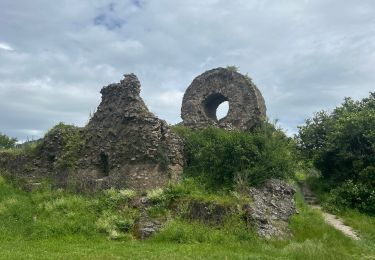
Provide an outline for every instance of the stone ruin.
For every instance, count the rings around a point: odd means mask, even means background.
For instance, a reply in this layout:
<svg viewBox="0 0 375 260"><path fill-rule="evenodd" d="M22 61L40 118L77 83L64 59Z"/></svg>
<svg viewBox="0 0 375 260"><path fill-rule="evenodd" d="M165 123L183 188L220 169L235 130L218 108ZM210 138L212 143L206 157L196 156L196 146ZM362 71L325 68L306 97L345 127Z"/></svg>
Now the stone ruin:
<svg viewBox="0 0 375 260"><path fill-rule="evenodd" d="M209 125L216 126L230 130L233 129L250 130L259 125L266 116L266 108L264 100L258 88L252 82L250 78L235 71L223 68L217 68L205 72L199 76L195 78L191 84L187 89L183 98L181 113L184 125L191 128L203 128ZM229 110L227 115L223 119L217 120L216 111L220 104L226 101L229 103Z"/></svg>
<svg viewBox="0 0 375 260"><path fill-rule="evenodd" d="M177 182L181 176L184 162L183 149L183 141L173 132L168 124L150 112L140 96L140 82L134 74L128 74L120 83L110 84L101 90L102 100L97 110L86 126L82 128L76 128L58 129L47 134L41 141L40 149L34 155L21 155L11 158L3 152L0 157L0 167L15 175L34 183L44 178L48 178L59 187L67 187L72 184L80 190L100 190L112 187L119 188L131 188L137 190L147 190L165 186L169 182ZM206 72L194 79L184 95L181 112L184 125L191 128L201 128L212 125L229 129L249 130L260 124L262 119L265 115L266 109L262 95L249 78L229 69L217 68ZM66 152L66 147L64 135L79 135L81 142L73 153L76 158L71 166L64 164L64 160L68 160L72 155ZM216 109L223 101L229 101L229 111L227 116L219 121L216 117Z"/></svg>
<svg viewBox="0 0 375 260"><path fill-rule="evenodd" d="M0 168L6 169L9 173L34 184L45 178L49 179L58 187L64 187L74 186L76 190L89 191L113 188L129 188L142 191L165 186L169 182L177 182L181 176L184 162L183 151L183 142L171 129L165 121L158 118L152 113L148 109L140 96L140 82L134 74L130 74L118 83L108 85L101 90L102 101L97 110L86 126L82 128L71 127L52 131L45 136L41 141L40 149L34 155L26 155L14 156L6 153L0 154ZM81 142L74 152L77 159L73 165L67 165L62 161L70 159L66 151L67 144L63 137L67 135L78 135Z"/></svg>
<svg viewBox="0 0 375 260"><path fill-rule="evenodd" d="M158 118L148 110L140 95L140 82L134 74L129 74L119 83L110 85L101 89L102 101L97 110L85 128L85 134L86 138L82 158L79 162L78 175L84 178L94 179L100 189L111 187L127 187L139 190L145 190L165 186L170 180L174 182L178 181L182 172L183 162L183 147L182 140L173 132L165 121Z"/></svg>
<svg viewBox="0 0 375 260"><path fill-rule="evenodd" d="M134 74L130 74L118 83L108 85L101 90L102 100L97 110L86 126L82 128L67 126L54 128L41 140L38 148L34 153L14 154L0 151L0 172L24 180L27 188L32 189L48 178L56 187L71 188L80 191L92 191L112 188L130 188L140 192L165 186L168 182L178 182L181 177L184 164L183 141L173 132L168 124L150 112L140 96L140 82ZM266 109L262 95L249 78L234 71L222 68L218 68L206 72L194 79L184 95L181 112L184 126L196 129L203 128L211 125L228 129L250 130L259 125L265 116ZM283 236L288 234L288 220L296 211L293 197L295 190L283 181L269 180L263 188L251 188L248 195L253 203L243 205L243 213L246 221L257 230L258 234L264 237ZM223 222L227 215L238 210L238 205L229 205L225 206L201 201L190 201L187 209L186 218L217 225ZM158 221L151 219L143 209L142 217L138 220L136 229L140 238L145 238L160 229L163 225ZM227 116L220 120L216 119L216 109L223 101L229 101L229 111ZM149 202L146 197L140 197L139 208L147 208ZM78 138L67 144L66 136Z"/></svg>

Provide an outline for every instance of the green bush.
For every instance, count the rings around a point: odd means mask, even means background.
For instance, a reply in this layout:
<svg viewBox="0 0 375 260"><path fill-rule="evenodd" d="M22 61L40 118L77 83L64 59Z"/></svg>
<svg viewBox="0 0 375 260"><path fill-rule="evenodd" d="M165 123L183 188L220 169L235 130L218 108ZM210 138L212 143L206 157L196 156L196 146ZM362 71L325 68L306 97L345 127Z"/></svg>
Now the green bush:
<svg viewBox="0 0 375 260"><path fill-rule="evenodd" d="M267 123L260 128L252 132L234 131L228 131L216 128L209 128L195 131L189 130L179 127L175 130L185 139L186 145L187 165L184 170L186 175L199 178L209 186L213 188L224 187L231 188L237 183L244 183L252 185L258 185L271 178L277 178L286 179L293 176L295 163L292 140L286 137L280 129L276 129L271 125Z"/></svg>
<svg viewBox="0 0 375 260"><path fill-rule="evenodd" d="M297 138L298 146L305 156L313 159L314 165L321 171L324 178L336 183L340 183L350 179L357 181L360 177L360 173L368 167L375 167L375 93L371 93L369 97L359 101L354 101L350 98L346 98L343 104L335 109L332 113L320 112L315 115L314 118L306 120L305 125L299 127L299 132Z"/></svg>
<svg viewBox="0 0 375 260"><path fill-rule="evenodd" d="M336 212L341 211L348 208L356 208L363 212L370 214L375 215L375 190L369 188L368 186L361 183L355 183L351 180L350 180L331 190L324 205L327 208L331 211Z"/></svg>
<svg viewBox="0 0 375 260"><path fill-rule="evenodd" d="M110 188L110 189L103 191L99 197L100 203L102 205L106 205L106 208L110 208L116 210L117 210L119 205L123 205L127 203L138 194L135 191L131 189L126 189L118 190L114 188Z"/></svg>
<svg viewBox="0 0 375 260"><path fill-rule="evenodd" d="M306 120L305 125L299 127L299 132L297 138L298 147L304 157L311 159L315 167L321 171L322 177L329 186L333 190L330 196L331 207L341 207L340 205L344 205L356 208L368 212L372 212L370 205L364 205L364 203L370 203L370 200L359 199L352 199L363 196L367 196L369 192L375 190L375 93L371 93L370 96L359 101L354 101L350 98L346 98L342 105L333 110L331 114L323 111L318 113L311 119ZM332 203L339 204L336 206ZM358 191L362 195L357 194Z"/></svg>
<svg viewBox="0 0 375 260"><path fill-rule="evenodd" d="M0 133L0 149L7 149L14 148L16 144L17 140L16 138L12 138Z"/></svg>
<svg viewBox="0 0 375 260"><path fill-rule="evenodd" d="M138 217L138 213L135 209L131 209L126 207L117 212L107 211L102 212L101 216L98 218L95 224L98 231L105 233L109 239L115 240L124 239L128 239L132 236L128 233L131 232L135 223L135 219Z"/></svg>

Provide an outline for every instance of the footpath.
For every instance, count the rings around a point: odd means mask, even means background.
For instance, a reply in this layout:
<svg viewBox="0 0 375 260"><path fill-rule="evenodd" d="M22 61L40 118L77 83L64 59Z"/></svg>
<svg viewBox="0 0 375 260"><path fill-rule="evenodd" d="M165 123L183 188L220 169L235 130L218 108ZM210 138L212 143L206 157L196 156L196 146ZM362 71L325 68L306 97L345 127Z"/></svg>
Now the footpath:
<svg viewBox="0 0 375 260"><path fill-rule="evenodd" d="M314 194L311 190L307 185L308 184L304 183L301 186L303 196L308 205L309 205L313 208L317 209L321 212L326 223L345 234L347 236L355 240L359 240L360 238L359 237L353 229L349 226L345 225L343 220L337 216L333 214L328 213L323 210L319 204L319 202Z"/></svg>

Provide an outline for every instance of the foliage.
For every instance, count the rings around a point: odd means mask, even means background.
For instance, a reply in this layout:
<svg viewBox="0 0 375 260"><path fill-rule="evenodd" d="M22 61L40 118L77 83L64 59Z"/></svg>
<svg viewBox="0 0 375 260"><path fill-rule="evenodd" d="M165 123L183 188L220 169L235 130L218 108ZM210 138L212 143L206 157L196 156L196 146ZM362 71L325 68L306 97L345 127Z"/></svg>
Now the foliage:
<svg viewBox="0 0 375 260"><path fill-rule="evenodd" d="M16 146L12 148L5 149L2 151L12 156L22 155L31 156L35 155L39 150L41 142L39 141L41 140L36 140L34 141L28 141L24 143L17 145Z"/></svg>
<svg viewBox="0 0 375 260"><path fill-rule="evenodd" d="M43 147L47 141L51 141L56 142L56 137L62 143L53 143L54 148L61 146L61 153L56 164L57 167L65 167L69 168L73 167L79 156L80 149L84 143L83 137L79 128L73 125L68 125L61 122L46 133L43 139L28 141L18 145L10 147L5 150L6 152L14 155L18 155L20 154L32 156L38 154L42 149L46 150L46 147ZM47 150L52 148L53 147L48 147Z"/></svg>
<svg viewBox="0 0 375 260"><path fill-rule="evenodd" d="M155 189L147 191L147 198L152 202L157 202L162 201L164 196L164 192L163 189L159 188L158 188L156 189Z"/></svg>
<svg viewBox="0 0 375 260"><path fill-rule="evenodd" d="M258 237L234 215L221 227L211 227L195 222L188 222L178 218L171 220L159 234L147 241L133 240L129 229L139 213L128 207L126 202L133 192L113 190L91 196L71 194L61 190L51 190L48 186L36 192L26 193L8 184L4 179L0 177L0 247L2 259L169 259L278 259L372 259L375 254L375 218L354 212L348 212L342 217L359 232L362 240L358 242L353 241L325 223L318 211L304 205L300 194L297 198L299 213L292 218L290 226L294 236L290 239L282 240L263 240ZM171 197L183 197L187 194L204 194L203 186L199 186L199 181L190 179L184 183L163 191Z"/></svg>
<svg viewBox="0 0 375 260"><path fill-rule="evenodd" d="M367 185L359 182L355 183L350 179L339 186L331 190L325 202L325 207L331 211L338 212L344 209L351 208L356 208L363 212L375 215L375 189L369 189Z"/></svg>
<svg viewBox="0 0 375 260"><path fill-rule="evenodd" d="M28 239L49 239L58 237L61 238L74 236L97 237L103 232L109 239L127 239L131 238L132 229L138 214L137 210L128 207L128 200L134 196L134 192L129 190L124 190L104 192L98 194L94 197L74 194L69 193L60 189L54 190L47 184L43 188L29 194L18 189L8 184L0 175L0 233L1 237L18 237Z"/></svg>
<svg viewBox="0 0 375 260"><path fill-rule="evenodd" d="M114 240L123 239L127 239L132 238L131 232L135 223L135 220L138 215L136 209L125 208L118 212L104 211L101 215L97 220L95 224L98 231L107 234L108 238Z"/></svg>
<svg viewBox="0 0 375 260"><path fill-rule="evenodd" d="M14 148L16 144L17 140L16 138L12 138L7 136L4 134L0 133L0 149L7 149Z"/></svg>
<svg viewBox="0 0 375 260"><path fill-rule="evenodd" d="M227 65L226 68L227 69L233 72L238 72L239 74L239 68L240 70L239 66L233 65ZM248 74L249 73L247 73L243 75L251 84L252 80L251 78Z"/></svg>
<svg viewBox="0 0 375 260"><path fill-rule="evenodd" d="M45 136L45 139L49 140L49 139L53 140L52 136L57 136L61 138L61 142L62 150L57 162L56 161L56 166L62 168L73 168L79 158L82 145L83 146L84 142L81 131L79 128L73 125L68 125L61 122L55 126L50 130L49 130Z"/></svg>
<svg viewBox="0 0 375 260"><path fill-rule="evenodd" d="M227 65L226 68L227 69L234 72L238 72L239 71L239 67L235 65Z"/></svg>
<svg viewBox="0 0 375 260"><path fill-rule="evenodd" d="M321 171L322 176L332 189L338 188L332 192L331 203L336 202L340 204L358 208L367 212L372 211L369 206L363 206L364 201L355 199L357 192L359 192L356 187L360 187L361 195L370 194L375 188L375 93L371 93L370 96L359 101L354 101L350 98L346 98L342 105L334 109L332 113L328 113L323 111L318 113L311 119L307 119L304 125L299 128L297 139L298 146L305 158L311 158L315 167ZM338 196L343 196L341 199L348 201L340 203ZM346 188L352 191L348 193L341 192ZM371 203L369 199L367 203Z"/></svg>
<svg viewBox="0 0 375 260"><path fill-rule="evenodd" d="M117 205L122 205L127 203L138 194L135 191L131 189L123 189L119 190L112 188L109 189L104 191L103 192L103 193L101 197L100 197L102 204L106 204L108 208L117 209Z"/></svg>
<svg viewBox="0 0 375 260"><path fill-rule="evenodd" d="M226 243L240 242L252 240L256 237L256 234L241 220L239 215L228 219L226 223L221 227L214 228L199 222L190 222L180 219L176 219L168 223L164 230L156 235L152 240L160 242L185 243Z"/></svg>
<svg viewBox="0 0 375 260"><path fill-rule="evenodd" d="M173 215L176 215L180 216L186 214L187 206L191 201L210 202L223 205L236 205L240 208L245 203L249 203L250 201L249 197L244 194L240 194L234 191L230 191L218 189L218 190L209 189L198 179L188 177L176 184L171 184L163 189L155 189L147 192L147 197L151 205L148 209L149 215L153 217L165 217L171 215L171 208L173 208Z"/></svg>
<svg viewBox="0 0 375 260"><path fill-rule="evenodd" d="M210 128L194 131L184 129L176 126L175 131L185 139L186 146L187 164L184 171L187 176L192 176L196 178L200 178L212 188L217 189L218 187L231 188L237 183L242 182L253 185L258 185L271 178L277 178L286 179L292 177L294 173L294 163L293 142L279 129L275 129L273 125L267 123L252 132L234 131L228 131L216 128Z"/></svg>

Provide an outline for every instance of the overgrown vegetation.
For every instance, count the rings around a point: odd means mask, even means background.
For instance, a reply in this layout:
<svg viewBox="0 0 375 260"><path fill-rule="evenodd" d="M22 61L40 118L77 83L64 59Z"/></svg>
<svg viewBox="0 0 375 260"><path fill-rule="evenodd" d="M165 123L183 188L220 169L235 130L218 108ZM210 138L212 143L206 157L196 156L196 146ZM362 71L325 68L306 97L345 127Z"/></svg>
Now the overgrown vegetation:
<svg viewBox="0 0 375 260"><path fill-rule="evenodd" d="M239 67L235 65L227 65L226 68L227 69L234 72L239 72Z"/></svg>
<svg viewBox="0 0 375 260"><path fill-rule="evenodd" d="M235 72L239 72L240 69L239 66L233 65L227 65L226 68L227 69L230 71ZM252 80L250 76L249 77L248 73L244 74L242 74L248 81L252 82Z"/></svg>
<svg viewBox="0 0 375 260"><path fill-rule="evenodd" d="M16 144L17 140L16 138L13 138L1 133L0 134L0 149L7 149L14 148Z"/></svg>
<svg viewBox="0 0 375 260"><path fill-rule="evenodd" d="M17 189L10 185L0 175L0 229L1 237L12 237L15 239L51 239L55 238L64 239L73 236L92 237L90 236L98 237L102 234L111 239L127 239L131 238L131 230L138 213L135 209L129 208L127 202L134 194L126 190L111 190L98 194L94 197L69 193L60 189L54 191L47 183L40 189L31 193L27 193Z"/></svg>
<svg viewBox="0 0 375 260"><path fill-rule="evenodd" d="M268 179L273 178L287 179L293 177L295 164L294 147L293 140L285 136L281 129L277 129L269 123L265 123L263 126L251 132L233 131L228 131L217 128L210 128L193 131L180 126L174 128L185 140L186 145L187 165L184 170L186 175L201 179L210 188L216 190L222 188L230 189L234 187L253 186L259 185Z"/></svg>
<svg viewBox="0 0 375 260"><path fill-rule="evenodd" d="M375 214L375 102L375 93L371 93L370 96L359 101L355 101L347 97L342 105L334 109L332 113L322 111L318 113L311 119L306 120L305 125L301 126L297 138L298 146L306 160L311 160L313 164L321 173L321 177L326 184L326 190L321 192L330 192L326 198L325 203L328 208L335 211L347 208L356 208L363 212L371 214Z"/></svg>
<svg viewBox="0 0 375 260"><path fill-rule="evenodd" d="M299 213L292 218L289 225L294 237L283 240L261 240L243 219L241 212L243 203L251 203L245 193L248 186L257 186L271 178L292 179L296 173L299 181L306 181L303 172L296 172L296 168L301 163L296 160L295 141L267 122L252 132L229 131L213 128L195 131L179 126L173 128L186 142L187 165L184 170L183 182L141 194L128 189L121 190L111 189L91 195L78 194L52 189L46 182L36 191L26 193L0 176L0 258L8 259L95 258L169 259L192 258L216 259L221 258L239 259L250 258L275 259L372 259L375 254L375 218L360 212L374 214L375 210L375 128L375 95L371 94L369 98L358 101L348 99L331 113L319 112L302 127L297 138L297 146L305 162L310 163L320 171L321 176L310 174L308 181L321 198L324 206L339 213L345 221L359 232L362 241L354 241L326 224L319 211L306 206L299 192L296 197ZM46 137L54 142L31 142L17 148L14 139L0 135L1 148L12 154L33 154L44 145L60 146L51 154L55 167L66 169L74 168L84 143L80 128L60 123L47 133ZM230 215L223 225L206 225L183 217L188 202L197 201L231 205L239 209ZM166 222L164 229L146 242L133 239L137 221L144 212L153 218L163 218ZM140 195L147 195L147 207L134 206Z"/></svg>
<svg viewBox="0 0 375 260"><path fill-rule="evenodd" d="M45 139L49 140L53 140L53 136L59 139L55 145L61 145L61 153L58 157L58 161L56 162L56 166L60 168L66 168L70 169L74 167L76 162L78 161L82 146L83 146L84 142L80 128L73 125L68 125L63 123L59 123L54 127L50 130L49 130L45 136Z"/></svg>
<svg viewBox="0 0 375 260"><path fill-rule="evenodd" d="M165 229L149 240L145 241L134 240L130 228L136 219L139 213L128 205L135 195L133 190L111 190L91 196L68 193L61 190L53 190L46 186L40 190L29 193L19 190L0 177L0 259L58 259L63 258L78 259L114 259L118 258L145 259L200 259L245 259L249 258L274 259L371 259L375 254L375 222L373 218L354 212L348 212L343 218L358 230L363 240L356 242L346 237L338 231L326 225L318 211L305 206L301 197L297 195L299 214L293 217L289 225L295 237L285 240L274 240L266 241L259 238L235 216L222 226L209 226L196 222L190 222L180 218L175 218L167 223ZM189 181L169 190L149 192L150 199L161 202L163 196L178 197L191 191L190 196L201 196L205 193L198 184Z"/></svg>

